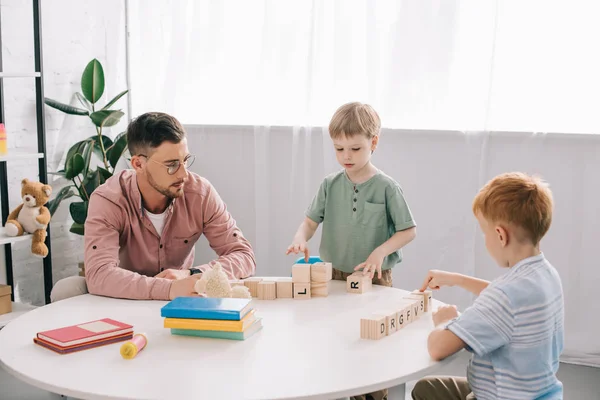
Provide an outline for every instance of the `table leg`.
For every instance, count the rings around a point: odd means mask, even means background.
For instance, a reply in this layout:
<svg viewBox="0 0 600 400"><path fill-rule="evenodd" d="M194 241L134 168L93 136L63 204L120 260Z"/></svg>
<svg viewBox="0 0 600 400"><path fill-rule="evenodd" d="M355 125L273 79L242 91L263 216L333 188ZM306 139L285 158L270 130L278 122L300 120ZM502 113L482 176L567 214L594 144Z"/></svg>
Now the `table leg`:
<svg viewBox="0 0 600 400"><path fill-rule="evenodd" d="M388 400L405 400L406 393L405 392L405 384L402 384L388 389Z"/></svg>

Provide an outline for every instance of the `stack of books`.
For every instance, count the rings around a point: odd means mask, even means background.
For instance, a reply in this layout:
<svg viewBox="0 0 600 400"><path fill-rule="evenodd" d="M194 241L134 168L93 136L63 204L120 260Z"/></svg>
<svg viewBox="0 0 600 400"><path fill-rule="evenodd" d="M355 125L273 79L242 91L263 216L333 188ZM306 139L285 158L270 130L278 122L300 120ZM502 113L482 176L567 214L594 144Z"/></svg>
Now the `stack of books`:
<svg viewBox="0 0 600 400"><path fill-rule="evenodd" d="M108 318L92 321L81 324L63 327L56 329L38 332L32 341L36 344L60 354L65 354L109 344L128 340L133 337L133 326Z"/></svg>
<svg viewBox="0 0 600 400"><path fill-rule="evenodd" d="M164 327L171 330L171 334L176 335L235 340L245 340L262 328L261 318L257 317L256 312L251 303L252 299L228 298L184 297L178 297L171 301L161 308L161 315L164 319Z"/></svg>

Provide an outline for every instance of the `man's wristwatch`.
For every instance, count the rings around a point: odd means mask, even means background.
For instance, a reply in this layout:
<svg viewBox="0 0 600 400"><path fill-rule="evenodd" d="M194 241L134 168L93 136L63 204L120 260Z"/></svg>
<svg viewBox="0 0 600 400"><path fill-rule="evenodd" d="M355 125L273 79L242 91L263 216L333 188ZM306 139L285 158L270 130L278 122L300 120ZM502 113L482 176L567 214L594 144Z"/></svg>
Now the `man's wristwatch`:
<svg viewBox="0 0 600 400"><path fill-rule="evenodd" d="M190 270L190 275L199 274L203 273L202 272L200 269L196 268L192 268L188 269Z"/></svg>

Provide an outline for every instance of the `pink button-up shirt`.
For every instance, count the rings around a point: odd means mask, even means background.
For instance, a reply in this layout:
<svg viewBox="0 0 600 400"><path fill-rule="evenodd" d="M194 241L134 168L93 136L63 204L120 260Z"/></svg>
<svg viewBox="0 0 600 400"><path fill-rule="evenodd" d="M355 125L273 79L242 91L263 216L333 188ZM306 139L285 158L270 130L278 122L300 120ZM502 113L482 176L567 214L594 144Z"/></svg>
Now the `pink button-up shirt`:
<svg viewBox="0 0 600 400"><path fill-rule="evenodd" d="M122 298L169 300L169 293L172 280L153 277L165 268L190 269L194 259L194 244L203 233L219 257L216 261L220 262L231 279L242 279L254 274L256 262L253 250L227 209L225 204L209 181L191 172L184 186L184 195L174 200L167 209L163 231L159 236L143 208L134 170L126 170L116 174L95 190L91 196L85 227L85 272L88 291L93 294ZM211 265L201 265L198 269L205 270Z"/></svg>

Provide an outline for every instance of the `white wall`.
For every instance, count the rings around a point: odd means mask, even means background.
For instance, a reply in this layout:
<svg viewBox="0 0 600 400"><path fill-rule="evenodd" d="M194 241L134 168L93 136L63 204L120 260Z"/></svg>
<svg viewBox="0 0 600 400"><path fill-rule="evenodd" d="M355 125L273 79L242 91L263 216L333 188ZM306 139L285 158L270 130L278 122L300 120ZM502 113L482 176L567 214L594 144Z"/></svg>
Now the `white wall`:
<svg viewBox="0 0 600 400"><path fill-rule="evenodd" d="M84 68L89 61L96 58L103 64L106 82L105 94L101 100L102 104L126 88L125 53L125 0L42 0L42 29L44 81L45 96L75 105L73 94L80 90L80 79ZM2 21L2 51L4 71L34 71L33 53L32 2L24 0L1 0ZM33 78L21 79L5 79L5 119L10 149L36 150L35 89ZM48 156L48 171L59 170L61 159L72 143L95 134L95 129L87 117L69 116L45 106ZM54 280L77 273L77 262L83 259L82 238L68 232L71 223L68 211L68 204L64 204L55 215L51 224ZM13 257L16 297L27 303L43 304L44 298L43 287L42 262L31 257L28 243L19 243L13 246ZM37 162L12 162L8 164L10 203L11 210L20 203L20 182L22 178L37 179ZM112 137L123 130L127 115L118 126L105 133ZM5 272L3 246L0 252L0 282ZM55 177L49 176L50 181L56 193L60 188L61 181L51 181ZM126 113L127 98L123 97L118 103Z"/></svg>

